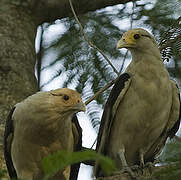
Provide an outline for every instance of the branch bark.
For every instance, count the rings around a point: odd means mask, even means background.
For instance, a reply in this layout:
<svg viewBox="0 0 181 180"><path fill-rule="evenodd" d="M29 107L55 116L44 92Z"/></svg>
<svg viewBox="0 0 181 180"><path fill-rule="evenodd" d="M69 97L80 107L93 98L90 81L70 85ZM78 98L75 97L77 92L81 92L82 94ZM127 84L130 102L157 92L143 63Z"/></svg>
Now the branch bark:
<svg viewBox="0 0 181 180"><path fill-rule="evenodd" d="M95 179L98 180L161 180L168 179L167 175L164 174L165 171L166 173L169 169L177 166L177 163L174 163L170 165L155 166L153 167L146 167L143 169L138 169L134 171L136 178L132 178L128 173L120 171L116 172L116 174L111 176L106 177L102 177Z"/></svg>
<svg viewBox="0 0 181 180"><path fill-rule="evenodd" d="M45 22L52 22L58 19L72 16L71 7L70 9L69 1L67 0L36 0L22 1L18 0L16 1L12 1L12 3L16 3L16 5L23 7L28 9L26 10L31 12L34 17L36 21L37 24L41 24ZM99 9L109 6L111 6L119 4L123 4L129 2L134 1L136 0L73 0L72 2L77 14L82 14ZM0 0L3 1L8 1L6 0Z"/></svg>
<svg viewBox="0 0 181 180"><path fill-rule="evenodd" d="M34 46L34 41L36 34L36 27L31 16L27 14L26 9L25 11L7 3L1 2L0 9L0 38L1 36L0 45L0 106L0 169L5 168L5 165L3 160L2 145L4 130L4 124L10 109L18 102L21 101L28 96L36 92L38 88L34 74L35 55Z"/></svg>
<svg viewBox="0 0 181 180"><path fill-rule="evenodd" d="M74 10L74 8L72 4L72 2L73 1L69 0L70 6L74 16L79 26L81 32L85 40L89 45L100 53L112 68L114 72L118 75L119 75L119 73L107 57L102 51L101 49L100 49L90 41L85 33L81 24Z"/></svg>

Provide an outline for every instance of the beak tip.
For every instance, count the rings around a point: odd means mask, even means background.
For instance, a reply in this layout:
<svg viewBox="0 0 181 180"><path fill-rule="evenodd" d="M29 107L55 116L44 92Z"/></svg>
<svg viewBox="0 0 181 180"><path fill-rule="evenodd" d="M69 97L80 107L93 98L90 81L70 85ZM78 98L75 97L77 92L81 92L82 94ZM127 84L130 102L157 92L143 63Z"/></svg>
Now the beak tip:
<svg viewBox="0 0 181 180"><path fill-rule="evenodd" d="M124 47L124 45L122 41L120 39L117 44L117 49L120 49Z"/></svg>
<svg viewBox="0 0 181 180"><path fill-rule="evenodd" d="M118 43L116 48L118 49L121 49L121 47Z"/></svg>
<svg viewBox="0 0 181 180"><path fill-rule="evenodd" d="M80 111L85 112L86 111L86 107L85 104L82 104L81 109L80 107Z"/></svg>
<svg viewBox="0 0 181 180"><path fill-rule="evenodd" d="M86 112L86 108L85 105L82 109L83 112Z"/></svg>

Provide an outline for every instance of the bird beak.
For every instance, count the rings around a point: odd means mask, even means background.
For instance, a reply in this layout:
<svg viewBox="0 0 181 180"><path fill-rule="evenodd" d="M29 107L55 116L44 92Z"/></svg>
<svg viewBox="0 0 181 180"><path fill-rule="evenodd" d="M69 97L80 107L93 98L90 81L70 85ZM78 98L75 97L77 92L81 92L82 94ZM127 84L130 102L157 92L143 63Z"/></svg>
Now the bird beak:
<svg viewBox="0 0 181 180"><path fill-rule="evenodd" d="M81 102L77 104L76 107L77 110L85 112L86 110L85 104L82 102Z"/></svg>
<svg viewBox="0 0 181 180"><path fill-rule="evenodd" d="M118 41L117 45L117 49L126 48L136 47L135 46L136 44L132 38L128 37L123 37Z"/></svg>
<svg viewBox="0 0 181 180"><path fill-rule="evenodd" d="M124 39L120 39L117 44L117 49L119 49L124 48L126 44L123 40Z"/></svg>

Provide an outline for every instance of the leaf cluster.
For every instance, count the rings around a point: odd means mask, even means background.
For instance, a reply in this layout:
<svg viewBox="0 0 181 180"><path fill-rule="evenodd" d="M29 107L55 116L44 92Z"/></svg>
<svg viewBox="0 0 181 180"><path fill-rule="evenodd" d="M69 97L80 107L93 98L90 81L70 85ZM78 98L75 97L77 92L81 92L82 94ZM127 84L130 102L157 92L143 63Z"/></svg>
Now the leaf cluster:
<svg viewBox="0 0 181 180"><path fill-rule="evenodd" d="M181 143L174 140L169 140L169 141L165 147L160 157L159 156L160 161L160 165L162 165L166 167L162 169L164 170L159 171L159 173L155 173L155 176L159 179L171 180L173 179L177 180L181 179L181 150L180 152L181 147Z"/></svg>
<svg viewBox="0 0 181 180"><path fill-rule="evenodd" d="M153 32L160 44L160 46L164 45L176 36L181 34L179 14L175 13L179 11L179 1L171 2L167 0L156 0L154 1L136 1L133 8L130 3L123 5L119 5L114 7L110 10L105 9L89 13L79 16L80 21L84 28L84 31L91 42L95 44L98 48L102 50L120 72L124 69L124 53L120 52L116 49L116 45L122 34L125 30L129 28L129 25L125 25L124 21L133 21L133 27L145 27ZM43 62L41 72L45 72L49 69L56 69L48 81L42 87L46 85L56 78L66 75L66 78L63 79L62 87L74 87L78 92L82 93L84 101L89 98L105 85L116 77L116 75L102 56L95 49L91 48L81 35L78 25L74 18L66 18L48 25L44 30L44 34L52 26L60 24L64 24L65 30L55 40L49 43L44 42L43 48L44 56L52 52L56 54L55 58L46 60L48 62ZM170 60L171 62L168 69L173 77L181 77L180 64L181 40L180 40L173 44L172 44L162 51L163 60ZM110 91L110 89L100 95L99 95L95 101L87 106L89 116L94 127L98 126L100 119L100 112L97 111L98 108L105 104ZM61 63L61 67L57 65Z"/></svg>
<svg viewBox="0 0 181 180"><path fill-rule="evenodd" d="M104 156L99 154L92 150L85 150L87 151L73 152L63 151L59 151L53 154L49 155L42 160L42 165L45 175L45 180L54 175L58 172L58 171L63 170L68 166L72 164L89 160L95 160L99 161L100 165L105 172L106 173L109 175L111 173L115 170L115 165L113 161L107 157Z"/></svg>

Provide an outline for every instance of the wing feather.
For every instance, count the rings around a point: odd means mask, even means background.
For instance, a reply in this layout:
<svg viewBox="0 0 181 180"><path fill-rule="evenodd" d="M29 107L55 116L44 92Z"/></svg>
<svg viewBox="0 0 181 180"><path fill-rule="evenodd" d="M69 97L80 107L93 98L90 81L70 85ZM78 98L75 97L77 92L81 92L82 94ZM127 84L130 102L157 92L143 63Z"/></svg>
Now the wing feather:
<svg viewBox="0 0 181 180"><path fill-rule="evenodd" d="M74 152L77 151L81 151L82 147L82 130L80 126L76 115L75 114L72 120L73 126L73 132L74 140L76 143L74 147ZM80 167L80 163L75 163L77 164L73 164L71 167L70 178L70 180L77 180L78 176L79 169Z"/></svg>
<svg viewBox="0 0 181 180"><path fill-rule="evenodd" d="M181 112L180 97L179 89L177 85L174 81L170 81L172 82L173 92L173 98L172 113L172 117L170 119L170 123L168 131L168 136L171 138L173 138L178 130L180 125L181 117Z"/></svg>
<svg viewBox="0 0 181 180"><path fill-rule="evenodd" d="M113 121L114 114L117 108L117 107L124 96L126 92L129 87L131 80L131 76L127 73L123 73L116 82L112 89L105 106L99 130L96 149L97 152L102 154L106 154L106 148L109 138L110 131ZM94 171L94 172L96 176L99 170L97 163L96 163Z"/></svg>
<svg viewBox="0 0 181 180"><path fill-rule="evenodd" d="M145 161L148 162L152 162L154 161L156 156L159 155L163 148L165 144L168 137L173 138L178 130L180 125L181 116L181 112L180 97L179 91L178 87L175 82L171 80L172 86L172 104L169 119L166 126L165 127L163 131L154 143L149 149L146 155Z"/></svg>
<svg viewBox="0 0 181 180"><path fill-rule="evenodd" d="M16 170L15 170L12 159L11 154L11 145L13 138L14 129L12 116L15 109L15 108L16 107L12 108L7 118L5 127L4 138L4 155L6 163L6 164L10 178L17 178Z"/></svg>

